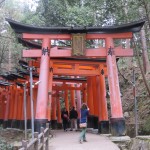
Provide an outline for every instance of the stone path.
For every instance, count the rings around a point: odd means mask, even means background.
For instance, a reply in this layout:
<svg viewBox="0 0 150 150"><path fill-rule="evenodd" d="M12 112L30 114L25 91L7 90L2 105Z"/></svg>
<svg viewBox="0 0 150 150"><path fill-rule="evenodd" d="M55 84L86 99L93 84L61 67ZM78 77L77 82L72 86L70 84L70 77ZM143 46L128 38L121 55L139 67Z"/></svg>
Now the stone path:
<svg viewBox="0 0 150 150"><path fill-rule="evenodd" d="M49 146L50 144L49 150L119 150L119 149L116 144L115 144L109 140L109 138L103 135L94 134L90 133L87 133L87 141L89 142L85 142L81 144L78 141L80 133L81 132L69 131L65 132L61 130L53 131L52 130L53 137L54 138L50 139Z"/></svg>

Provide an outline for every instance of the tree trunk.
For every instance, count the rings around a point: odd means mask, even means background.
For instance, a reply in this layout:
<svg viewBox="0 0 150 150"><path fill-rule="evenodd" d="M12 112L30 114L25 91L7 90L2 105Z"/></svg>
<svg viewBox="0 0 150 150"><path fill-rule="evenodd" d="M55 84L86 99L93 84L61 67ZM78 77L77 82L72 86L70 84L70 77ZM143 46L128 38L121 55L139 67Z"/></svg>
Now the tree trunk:
<svg viewBox="0 0 150 150"><path fill-rule="evenodd" d="M150 29L150 15L149 14L150 10L149 6L150 4L144 0L142 1L143 3L141 4L143 4L145 11L148 23Z"/></svg>
<svg viewBox="0 0 150 150"><path fill-rule="evenodd" d="M139 68L140 68L143 80L146 88L149 95L150 98L150 89L147 81L143 70L142 67L140 60L139 54L137 46L137 44L133 39L133 42L136 54L138 63L139 64Z"/></svg>
<svg viewBox="0 0 150 150"><path fill-rule="evenodd" d="M11 71L12 67L12 59L11 61L12 56L11 45L11 40L9 41L8 50L8 70Z"/></svg>
<svg viewBox="0 0 150 150"><path fill-rule="evenodd" d="M150 65L148 56L147 47L145 35L145 31L143 27L141 31L140 31L142 46L142 50L143 64L145 74L149 72L150 70Z"/></svg>

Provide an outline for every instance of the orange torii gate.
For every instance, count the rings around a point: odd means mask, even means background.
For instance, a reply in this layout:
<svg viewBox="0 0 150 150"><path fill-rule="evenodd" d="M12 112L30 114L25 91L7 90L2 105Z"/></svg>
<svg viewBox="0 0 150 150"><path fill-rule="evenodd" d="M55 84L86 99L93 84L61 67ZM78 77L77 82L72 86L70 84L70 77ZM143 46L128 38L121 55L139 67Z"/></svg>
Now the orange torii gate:
<svg viewBox="0 0 150 150"><path fill-rule="evenodd" d="M39 79L41 82L38 87L37 99L35 119L36 125L36 130L39 131L40 126L44 126L48 120L47 112L49 116L51 108L46 106L51 103L52 97L51 93L52 91L52 86L53 74L61 75L63 74L68 75L72 75L87 76L88 78L87 85L88 97L89 101L87 102L90 108L91 114L98 114L99 118L99 124L102 130L108 123L108 115L106 109L105 86L104 71L103 67L99 67L94 70L90 71L86 70L86 72L82 70L78 61L74 62L75 64L74 68L68 69L61 69L56 67L57 62L53 61L56 57L58 62L63 60L60 58L65 58L64 63L70 58L73 59L78 57L80 58L89 59L95 60L95 59L99 58L99 60L105 60L105 64L107 68L107 72L109 87L110 96L111 112L110 124L111 126L111 133L114 135L125 135L125 121L123 117L122 107L120 95L120 90L119 86L118 73L116 62L117 57L133 57L133 50L130 48L115 47L114 39L131 39L134 32L139 32L145 21L146 20L141 20L136 22L118 26L100 27L49 27L43 28L24 25L9 19L7 20L16 33L22 34L22 38L26 40L41 40L42 44L42 49L37 49L23 50L23 57L39 58L38 59L40 63L39 73ZM72 40L72 47L59 49L57 46L51 47L53 40ZM93 48L86 48L85 40L95 40L102 39L104 43L105 47ZM95 93L100 100L96 102L92 99L95 98ZM99 109L97 110L93 110L93 103L95 107L98 103ZM91 89L97 87L101 93L96 91ZM67 62L70 64L71 60ZM63 65L63 63L60 64Z"/></svg>
<svg viewBox="0 0 150 150"><path fill-rule="evenodd" d="M27 82L29 77L26 75L23 76L16 73L8 73L10 74L2 75L4 79L10 81L11 83L0 80L0 124L3 124L4 129L5 128L9 127L10 128L17 128L24 129L24 124L25 126L24 119L24 114L23 116L24 109L23 105L24 101L24 83L27 83L26 86L26 91L27 115L27 128L31 128L31 117L30 102L29 97L30 99L30 93L29 91L30 85ZM83 90L84 87L80 86L81 87L71 87L64 84L67 83L84 83L87 81L86 80L81 78L75 79L62 78L58 77L53 77L53 81L58 84L59 82L59 84L63 83L61 87L56 85L55 87L53 84L53 90L66 90L64 89L71 90ZM52 96L57 98L57 112L58 110L57 121L56 119L56 109L53 109L52 113L55 114L55 115L52 115L51 122L52 128L60 128L61 126L61 119L60 114L61 112L60 107L60 103L58 100L59 93L56 94L58 95L54 94ZM36 105L37 91L37 85L35 85L33 89L34 109ZM34 82L37 82L37 77L38 76L34 77ZM24 74L28 74L28 72L24 72ZM71 106L76 106L72 104ZM74 100L71 102L74 103ZM21 78L16 78L19 77ZM35 113L35 109L34 110Z"/></svg>
<svg viewBox="0 0 150 150"><path fill-rule="evenodd" d="M95 76L100 74L102 67L106 76L107 74L106 62L103 60L99 60L93 59L95 60L89 59L67 59L53 58L52 57L51 62L53 65L53 75L76 75L88 76L90 77ZM81 90L83 94L83 102L88 102L86 99L86 85L84 84L83 83L82 87L68 87L65 85L61 86L53 86L53 88L51 89L58 91L60 90L65 91L65 95L64 97L67 110L69 110L68 97L68 90L71 90L71 107L76 105L72 90L77 90L77 91ZM91 115L93 116L88 117L93 119L89 119L89 127L93 128L98 128L98 123L97 116L99 116L100 119L103 113L106 117L107 116L107 112L103 111L99 114L98 114L98 110L97 106L100 106L96 102L94 106L91 102L92 105L91 106L89 102L89 107L92 107L92 109L96 109L95 113L91 111ZM57 119L56 118L56 103L54 103L56 100L56 98L53 98L52 101L52 108L55 108L55 109L52 109L52 118L49 114L48 116L48 120L51 121L52 128L57 128L55 127L59 126L59 120ZM39 68L39 61L30 61L30 65L34 66ZM109 128L108 130L109 124L108 117L107 118L107 126L105 124L105 128L108 127L105 130L105 132L109 133ZM99 90L95 95L96 96L92 98L95 99L94 102L96 101L98 102L99 96L96 94L102 91ZM82 83L83 81L79 80L74 81L74 83ZM73 79L69 78L68 77L69 80L68 81L73 83ZM76 63L79 63L78 68L76 67ZM104 133L104 129L102 130L103 129L99 130L103 133ZM89 99L89 101L94 101L91 99ZM92 93L92 89L90 89L91 91ZM105 117L105 121L106 123L106 119ZM104 108L104 107L105 106L101 107ZM79 103L81 102L76 102ZM93 121L96 120L97 120L97 121Z"/></svg>

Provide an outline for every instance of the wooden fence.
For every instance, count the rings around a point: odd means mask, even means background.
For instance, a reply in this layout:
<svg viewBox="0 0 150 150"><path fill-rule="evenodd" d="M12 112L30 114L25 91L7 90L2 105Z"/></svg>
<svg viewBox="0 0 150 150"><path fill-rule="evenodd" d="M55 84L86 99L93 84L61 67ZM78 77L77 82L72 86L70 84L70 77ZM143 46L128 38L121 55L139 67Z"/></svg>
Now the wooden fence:
<svg viewBox="0 0 150 150"><path fill-rule="evenodd" d="M49 129L48 124L46 128L45 131L43 127L41 127L41 132L40 134L37 132L34 133L34 139L32 140L28 143L28 141L24 140L22 142L22 148L18 149L21 150L49 150L49 131L50 133Z"/></svg>

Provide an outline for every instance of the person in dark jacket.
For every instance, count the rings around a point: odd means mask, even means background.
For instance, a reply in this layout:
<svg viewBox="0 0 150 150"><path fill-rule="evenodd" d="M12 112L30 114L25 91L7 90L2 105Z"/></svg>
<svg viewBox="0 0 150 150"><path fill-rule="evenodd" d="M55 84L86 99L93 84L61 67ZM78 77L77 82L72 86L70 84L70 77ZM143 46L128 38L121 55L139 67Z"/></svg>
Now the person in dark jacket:
<svg viewBox="0 0 150 150"><path fill-rule="evenodd" d="M77 121L78 115L77 111L76 111L74 106L73 106L69 114L70 121L71 123L71 127L70 131L72 131L75 126L75 131L77 131Z"/></svg>
<svg viewBox="0 0 150 150"><path fill-rule="evenodd" d="M63 126L64 131L67 131L68 126L68 122L69 118L68 116L68 112L65 107L61 113L61 115Z"/></svg>
<svg viewBox="0 0 150 150"><path fill-rule="evenodd" d="M89 109L85 103L83 103L81 109L81 114L80 123L80 127L82 130L80 136L79 141L82 145L82 141L87 142L86 137L87 122L87 117L89 114Z"/></svg>

